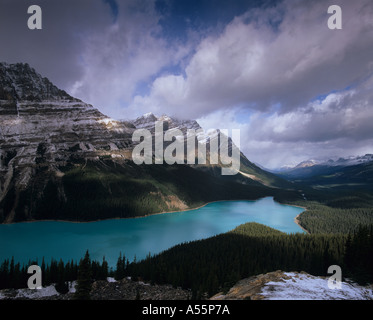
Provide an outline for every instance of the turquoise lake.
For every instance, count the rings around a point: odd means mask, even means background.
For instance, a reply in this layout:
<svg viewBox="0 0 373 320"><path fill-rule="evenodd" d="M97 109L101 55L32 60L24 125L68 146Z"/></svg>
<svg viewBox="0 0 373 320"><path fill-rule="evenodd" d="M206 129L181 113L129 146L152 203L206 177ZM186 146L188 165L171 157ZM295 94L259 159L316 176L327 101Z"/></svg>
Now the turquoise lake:
<svg viewBox="0 0 373 320"><path fill-rule="evenodd" d="M210 203L198 209L186 211L153 215L141 218L108 220L84 223L46 221L0 225L0 262L13 256L16 262L26 263L30 260L38 259L39 264L43 257L48 264L52 258L67 261L72 259L80 261L88 248L91 258L101 262L104 255L108 265L114 267L121 251L131 262L135 256L138 261L150 253L155 254L181 243L194 240L206 238L229 231L241 224L248 222L255 222L263 224L287 233L305 233L294 221L294 217L305 210L301 208L277 203L270 197L254 201L226 201Z"/></svg>

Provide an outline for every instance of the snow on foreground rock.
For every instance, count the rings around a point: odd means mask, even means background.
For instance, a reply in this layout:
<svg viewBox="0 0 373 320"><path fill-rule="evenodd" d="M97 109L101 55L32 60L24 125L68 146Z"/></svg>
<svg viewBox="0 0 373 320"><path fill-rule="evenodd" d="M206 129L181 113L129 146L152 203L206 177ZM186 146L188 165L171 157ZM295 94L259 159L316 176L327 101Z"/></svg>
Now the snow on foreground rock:
<svg viewBox="0 0 373 320"><path fill-rule="evenodd" d="M0 290L0 300L27 300L31 299L32 300L45 298L52 297L60 296L60 294L55 288L55 283L50 285L36 290L26 288L22 289L6 289ZM76 289L75 289L77 282L73 281L74 282L68 282L69 293L75 293Z"/></svg>
<svg viewBox="0 0 373 320"><path fill-rule="evenodd" d="M136 281L126 278L117 281L113 278L108 277L107 280L100 280L93 282L90 294L91 300L133 300L137 299L146 300L187 300L191 298L192 293L190 290L186 290L179 288L175 288L170 285L161 285L145 283L141 281ZM58 294L53 285L39 290L21 289L8 289L0 290L0 300L71 300L75 299L74 294L77 282L75 281L69 284L69 292L65 294Z"/></svg>
<svg viewBox="0 0 373 320"><path fill-rule="evenodd" d="M293 273L283 273L291 279L285 279L277 282L273 281L266 284L261 293L264 297L265 300L364 300L373 299L373 290L366 287L358 286L357 284L342 282L341 289L330 289L328 286L328 279L305 274Z"/></svg>
<svg viewBox="0 0 373 320"><path fill-rule="evenodd" d="M4 290L0 291L0 300L5 299L38 299L38 298L54 296L59 295L54 286L55 285L51 285L49 286L41 288L43 289L34 290L28 289L8 290Z"/></svg>
<svg viewBox="0 0 373 320"><path fill-rule="evenodd" d="M239 281L225 294L219 293L212 297L211 300L242 300L246 299L257 300L373 300L373 293L372 286L363 287L351 282L342 282L342 289L329 289L328 284L328 277L318 277L310 275L304 272L288 272L276 271L251 277Z"/></svg>

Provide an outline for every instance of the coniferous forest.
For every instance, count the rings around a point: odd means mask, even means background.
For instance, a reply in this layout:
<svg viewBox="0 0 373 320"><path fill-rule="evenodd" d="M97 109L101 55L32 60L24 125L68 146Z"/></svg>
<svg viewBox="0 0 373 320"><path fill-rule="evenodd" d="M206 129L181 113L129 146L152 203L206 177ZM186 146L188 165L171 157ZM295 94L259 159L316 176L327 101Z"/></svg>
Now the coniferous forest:
<svg viewBox="0 0 373 320"><path fill-rule="evenodd" d="M134 261L130 263L124 254L120 254L115 268L109 268L104 258L101 262L91 260L88 252L79 262L73 261L66 262L54 260L47 264L43 259L41 266L43 277L43 287L53 283L60 293L66 293L68 289L68 282L77 281L75 297L79 299L89 299L89 291L94 280L105 280L109 275L119 280L129 276L134 280L143 280L159 284L171 284L176 287L191 289L193 294L192 298L198 299L205 295L212 295L222 290L227 290L239 280L243 278L276 270L299 271L304 271L314 275L327 276L327 270L330 265L338 265L342 267L343 275L361 284L373 283L373 226L360 227L356 232L347 234L293 234L289 235L256 223L247 223L236 228L230 232L206 239L178 245L155 256L150 256L139 262ZM28 281L27 266L15 263L13 259L4 261L0 267L0 289L9 288L23 288ZM38 263L30 261L29 265Z"/></svg>

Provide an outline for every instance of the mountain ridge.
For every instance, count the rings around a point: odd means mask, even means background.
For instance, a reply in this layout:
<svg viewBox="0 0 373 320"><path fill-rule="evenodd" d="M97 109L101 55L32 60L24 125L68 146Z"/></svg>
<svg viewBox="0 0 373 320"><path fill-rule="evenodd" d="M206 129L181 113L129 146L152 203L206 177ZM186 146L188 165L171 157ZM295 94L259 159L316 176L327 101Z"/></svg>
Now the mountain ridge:
<svg viewBox="0 0 373 320"><path fill-rule="evenodd" d="M132 161L132 151L134 147L131 137L137 126L150 128L153 124L150 120L161 119L165 124L164 130L178 128L184 133L189 129L201 129L196 120L177 120L165 115L157 118L150 113L133 121L118 121L108 117L92 106L72 97L52 84L48 79L43 77L26 64L8 64L0 63L0 147L0 222L5 223L44 219L77 220L94 220L104 218L127 217L194 207L210 201L234 199L235 195L240 199L274 195L277 191L272 190L272 186L287 185L285 181L262 170L253 164L241 153L241 169L247 176L240 174L229 177L221 177L220 165L188 165L168 166L162 165L136 166Z"/></svg>
<svg viewBox="0 0 373 320"><path fill-rule="evenodd" d="M362 156L351 156L346 158L340 157L335 157L335 159L321 160L309 160L303 161L295 166L289 167L270 171L280 176L292 180L309 178L320 175L326 175L333 174L346 168L366 164L373 162L373 154L366 154Z"/></svg>

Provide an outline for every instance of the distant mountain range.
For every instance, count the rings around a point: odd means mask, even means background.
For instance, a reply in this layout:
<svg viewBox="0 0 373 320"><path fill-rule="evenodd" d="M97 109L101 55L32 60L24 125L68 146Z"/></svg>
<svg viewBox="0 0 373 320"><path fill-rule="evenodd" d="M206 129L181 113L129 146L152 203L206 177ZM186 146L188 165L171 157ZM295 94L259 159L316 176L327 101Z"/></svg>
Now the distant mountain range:
<svg viewBox="0 0 373 320"><path fill-rule="evenodd" d="M345 158L341 157L335 160L331 159L325 161L321 160L312 160L314 159L303 161L294 167L290 166L284 167L283 168L278 170L283 172L288 171L294 170L294 169L311 167L319 165L324 166L338 166L343 167L361 164L364 163L373 161L373 154L367 154L363 156L351 156L347 158Z"/></svg>
<svg viewBox="0 0 373 320"><path fill-rule="evenodd" d="M335 160L331 159L326 161L308 160L300 163L294 167L290 168L284 168L273 172L279 176L288 180L303 183L317 187L323 186L338 187L353 187L355 188L359 186L365 187L367 186L371 188L373 181L373 154L367 154L363 156L353 156L346 158L339 158Z"/></svg>
<svg viewBox="0 0 373 320"><path fill-rule="evenodd" d="M184 133L189 129L201 129L195 120L178 120L165 115L158 117L151 113L146 114L134 120L126 121L118 121L106 116L93 107L59 89L27 64L14 64L0 63L0 223L6 223L42 219L54 219L83 221L119 217L133 217L159 212L181 210L198 206L210 201L237 199L253 199L264 196L275 195L283 188L289 189L292 184L260 168L251 162L241 153L241 168L239 174L232 176L221 176L221 165L135 165L132 160L132 152L134 145L131 134L138 128L153 129L155 121L162 120L165 124L164 130L178 128ZM205 135L198 138L199 142L208 144L214 136Z"/></svg>

